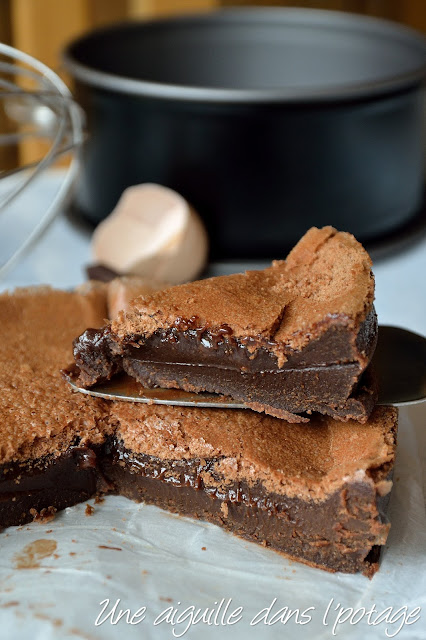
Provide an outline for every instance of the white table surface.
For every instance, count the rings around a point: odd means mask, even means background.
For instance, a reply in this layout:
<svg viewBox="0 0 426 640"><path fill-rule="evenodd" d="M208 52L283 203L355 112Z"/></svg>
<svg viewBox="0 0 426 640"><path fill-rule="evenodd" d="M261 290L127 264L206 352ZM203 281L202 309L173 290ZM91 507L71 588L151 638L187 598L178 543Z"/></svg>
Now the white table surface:
<svg viewBox="0 0 426 640"><path fill-rule="evenodd" d="M382 606L420 605L424 610L419 621L402 629L395 637L407 640L424 640L426 633L426 521L422 491L425 478L426 416L425 405L403 410L397 469L398 480L392 501L393 526L382 568L371 583L362 576L333 575L293 563L255 545L241 541L213 526L170 515L156 508L133 504L121 498L109 498L95 510L94 518L85 518L82 505L66 510L47 526L33 524L18 531L13 528L1 537L2 551L0 558L0 637L9 640L43 640L133 638L174 638L171 626L165 623L155 627L152 618L138 626L105 624L97 628L94 624L101 599L121 597L122 607L149 604L155 614L180 601L206 607L223 598L233 597L235 606L242 605L248 615L269 605L275 596L281 605L304 608L313 605L322 615L325 602L333 597L344 606L368 606L375 602ZM85 279L84 266L90 262L90 233L60 216L29 254L0 283L0 290L35 284L50 284L56 287L71 288ZM374 264L376 280L376 306L380 323L401 326L426 335L426 237L406 251L383 259ZM307 625L247 626L247 621L226 627L196 626L182 636L191 639L206 638L260 639L285 638L387 638L385 626L341 625L335 637L330 626L315 620ZM61 177L61 173L51 173L21 199L13 214L16 223L0 226L0 257L13 245L17 234L37 212L42 213ZM44 563L38 570L14 570L13 557L27 543L51 535L58 541L58 558ZM98 542L123 547L123 554L98 550ZM212 265L212 273L221 273L229 269L226 265ZM76 560L70 557L68 549L80 550ZM71 544L71 538L77 538L78 544Z"/></svg>

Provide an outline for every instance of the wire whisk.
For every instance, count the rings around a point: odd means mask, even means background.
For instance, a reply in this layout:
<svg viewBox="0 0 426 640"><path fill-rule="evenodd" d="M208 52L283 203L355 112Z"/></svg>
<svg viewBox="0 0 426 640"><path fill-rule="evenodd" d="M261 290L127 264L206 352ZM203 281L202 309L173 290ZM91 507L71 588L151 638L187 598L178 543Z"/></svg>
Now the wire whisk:
<svg viewBox="0 0 426 640"><path fill-rule="evenodd" d="M79 107L73 100L70 92L58 75L45 65L31 56L5 44L0 43L0 105L3 111L2 121L4 125L0 131L0 147L15 147L28 139L44 141L46 150L39 159L14 167L0 168L0 237L5 233L1 231L2 217L12 206L16 207L19 196L62 156L68 155L70 159L64 172L61 184L46 210L40 213L35 212L31 224L31 229L19 241L18 246L5 248L4 242L0 254L0 277L4 275L35 243L64 206L70 193L79 169L79 150L84 138L83 133L84 115ZM14 224L18 223L14 216Z"/></svg>

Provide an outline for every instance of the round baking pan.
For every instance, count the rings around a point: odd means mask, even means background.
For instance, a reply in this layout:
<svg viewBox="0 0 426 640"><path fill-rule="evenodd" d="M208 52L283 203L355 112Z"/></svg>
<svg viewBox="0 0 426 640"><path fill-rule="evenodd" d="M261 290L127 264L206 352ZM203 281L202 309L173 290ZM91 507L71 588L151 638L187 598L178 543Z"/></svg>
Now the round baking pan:
<svg viewBox="0 0 426 640"><path fill-rule="evenodd" d="M278 258L311 226L329 224L354 233L361 241L369 241L406 223L421 207L424 182L423 139L423 83L426 70L426 39L411 30L387 21L337 12L304 9L264 8L225 10L207 14L121 24L90 33L67 46L63 63L74 79L76 97L87 113L88 137L83 156L84 167L74 205L87 218L97 224L112 210L125 186L143 182L156 182L174 188L189 200L203 217L209 231L213 258Z"/></svg>

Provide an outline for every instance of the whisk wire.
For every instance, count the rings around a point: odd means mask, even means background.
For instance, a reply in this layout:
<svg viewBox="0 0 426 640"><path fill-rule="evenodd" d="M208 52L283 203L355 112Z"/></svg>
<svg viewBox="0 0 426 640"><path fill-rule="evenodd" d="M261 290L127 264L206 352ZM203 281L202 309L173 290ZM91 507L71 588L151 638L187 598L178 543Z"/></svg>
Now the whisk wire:
<svg viewBox="0 0 426 640"><path fill-rule="evenodd" d="M77 175L79 163L79 149L83 141L83 127L84 117L80 108L73 100L70 92L58 75L41 62L29 55L0 42L0 97L7 120L13 122L18 131L0 131L0 147L19 144L30 139L39 139L48 143L48 147L44 155L38 160L0 171L0 182L7 183L9 178L13 178L11 188L2 190L0 197L0 214L13 204L26 189L46 170L54 164L59 157L69 154L71 158L61 184L49 206L34 223L32 230L11 255L5 258L0 255L0 277L4 275L33 245L64 205ZM29 83L34 86L26 88Z"/></svg>

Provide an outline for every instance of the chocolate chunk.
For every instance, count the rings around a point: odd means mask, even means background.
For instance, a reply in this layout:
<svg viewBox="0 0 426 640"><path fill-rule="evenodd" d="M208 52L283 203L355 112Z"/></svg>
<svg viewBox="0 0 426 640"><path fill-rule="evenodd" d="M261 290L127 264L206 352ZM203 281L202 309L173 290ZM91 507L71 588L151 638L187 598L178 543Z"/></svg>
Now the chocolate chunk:
<svg viewBox="0 0 426 640"><path fill-rule="evenodd" d="M86 274L88 279L107 283L117 278L120 274L112 269L101 264L95 264L86 266Z"/></svg>

